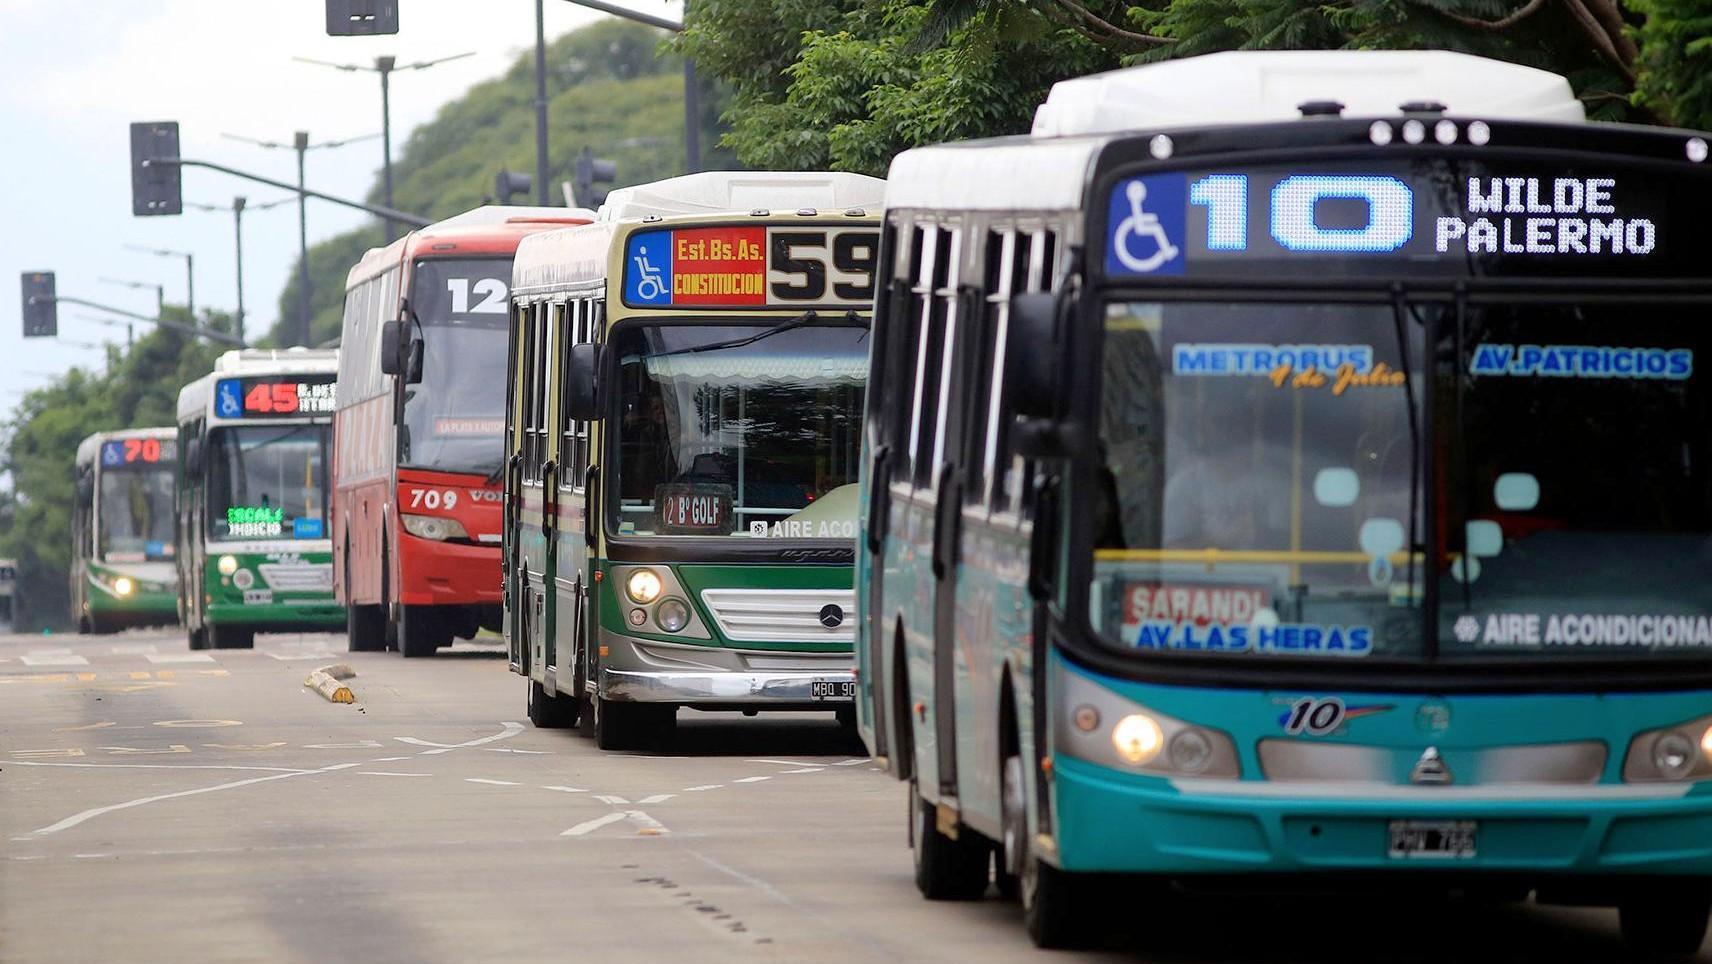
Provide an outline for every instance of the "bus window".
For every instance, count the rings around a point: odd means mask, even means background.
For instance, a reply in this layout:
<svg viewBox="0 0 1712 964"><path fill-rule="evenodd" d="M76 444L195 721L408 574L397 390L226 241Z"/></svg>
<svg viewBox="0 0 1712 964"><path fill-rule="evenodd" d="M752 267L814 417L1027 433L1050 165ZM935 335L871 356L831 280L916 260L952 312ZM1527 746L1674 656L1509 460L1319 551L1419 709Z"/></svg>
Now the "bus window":
<svg viewBox="0 0 1712 964"><path fill-rule="evenodd" d="M856 326L822 326L782 329L754 326L680 326L626 327L613 340L619 356L618 487L621 498L613 524L620 535L680 534L850 538L854 536L855 490L867 354L867 328Z"/></svg>
<svg viewBox="0 0 1712 964"><path fill-rule="evenodd" d="M207 495L209 539L325 538L324 519L326 504L326 450L330 426L323 424L216 427L209 432L207 467L209 481Z"/></svg>
<svg viewBox="0 0 1712 964"><path fill-rule="evenodd" d="M420 261L415 268L413 310L422 324L417 336L425 343L422 381L405 386L398 461L401 467L484 475L497 471L503 460L504 383L493 375L506 365L508 320L505 298L511 263L503 259Z"/></svg>
<svg viewBox="0 0 1712 964"><path fill-rule="evenodd" d="M155 561L173 558L174 477L171 461L144 468L108 468L100 474L99 510L99 558L111 562Z"/></svg>

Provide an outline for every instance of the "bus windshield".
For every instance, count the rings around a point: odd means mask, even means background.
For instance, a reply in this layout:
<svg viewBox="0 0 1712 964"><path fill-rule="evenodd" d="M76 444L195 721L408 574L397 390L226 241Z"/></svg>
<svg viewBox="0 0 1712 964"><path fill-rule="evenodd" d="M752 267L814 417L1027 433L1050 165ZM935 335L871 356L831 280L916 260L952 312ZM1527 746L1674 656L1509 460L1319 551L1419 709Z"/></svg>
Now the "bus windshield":
<svg viewBox="0 0 1712 964"><path fill-rule="evenodd" d="M1095 631L1110 645L1132 650L1310 657L1705 656L1712 653L1712 588L1701 576L1712 553L1712 395L1701 389L1693 363L1712 337L1695 324L1706 307L1518 303L1409 306L1131 303L1107 310L1099 488L1090 612ZM1429 558L1439 587L1437 613L1421 612ZM1416 452L1432 452L1433 484L1427 485ZM1424 526L1426 493L1436 500L1433 532ZM1429 326L1437 340L1429 359L1422 349ZM1417 401L1431 388L1431 419ZM1407 339L1410 379L1397 346Z"/></svg>
<svg viewBox="0 0 1712 964"><path fill-rule="evenodd" d="M617 470L610 522L617 535L733 536L762 539L852 539L855 533L856 486L867 357L867 328L853 325L792 325L775 325L692 324L628 326L616 330L612 348L618 356Z"/></svg>
<svg viewBox="0 0 1712 964"><path fill-rule="evenodd" d="M173 557L174 517L174 470L169 462L135 466L105 467L101 471L98 515L100 558L109 562L136 562L166 560Z"/></svg>
<svg viewBox="0 0 1712 964"><path fill-rule="evenodd" d="M485 475L494 472L502 462L507 344L507 298L511 264L510 258L421 261L415 266L411 305L422 326L418 336L425 342L422 382L405 387L399 463L407 467Z"/></svg>
<svg viewBox="0 0 1712 964"><path fill-rule="evenodd" d="M1409 545L1420 538L1421 508L1411 496L1413 462L1411 402L1399 346L1397 318L1389 305L1130 303L1107 310L1091 607L1092 625L1109 644L1127 649L1350 657L1419 654L1422 640L1417 587L1424 575ZM1408 326L1409 358L1420 365L1419 326Z"/></svg>
<svg viewBox="0 0 1712 964"><path fill-rule="evenodd" d="M209 531L211 539L325 539L327 423L307 424L225 427L211 429L207 446Z"/></svg>

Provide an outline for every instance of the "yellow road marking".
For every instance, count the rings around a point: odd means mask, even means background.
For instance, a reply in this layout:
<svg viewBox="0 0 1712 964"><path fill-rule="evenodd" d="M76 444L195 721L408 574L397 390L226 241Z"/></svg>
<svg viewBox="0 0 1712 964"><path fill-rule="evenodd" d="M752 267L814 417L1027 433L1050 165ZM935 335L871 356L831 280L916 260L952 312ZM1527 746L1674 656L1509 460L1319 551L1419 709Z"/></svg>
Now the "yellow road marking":
<svg viewBox="0 0 1712 964"><path fill-rule="evenodd" d="M135 680L145 680L151 678L151 673L146 671L134 671L129 674L130 679Z"/></svg>
<svg viewBox="0 0 1712 964"><path fill-rule="evenodd" d="M62 683L68 680L68 674L60 673L56 674L14 674L0 675L0 684L9 683L53 683L58 682Z"/></svg>

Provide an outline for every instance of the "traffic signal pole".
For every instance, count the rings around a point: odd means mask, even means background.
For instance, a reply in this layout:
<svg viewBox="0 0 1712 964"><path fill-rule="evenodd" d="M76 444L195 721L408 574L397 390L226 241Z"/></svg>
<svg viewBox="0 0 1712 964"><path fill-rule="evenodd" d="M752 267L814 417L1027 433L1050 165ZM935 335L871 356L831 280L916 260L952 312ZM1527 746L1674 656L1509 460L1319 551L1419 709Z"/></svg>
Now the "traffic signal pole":
<svg viewBox="0 0 1712 964"><path fill-rule="evenodd" d="M249 347L239 338L223 332L168 321L163 318L156 318L103 304L74 297L57 295L51 298L33 297L26 300L29 305L45 302L55 304L61 303L78 305L133 319L190 335L228 344L238 347Z"/></svg>
<svg viewBox="0 0 1712 964"><path fill-rule="evenodd" d="M141 163L145 168L158 165L204 168L299 194L305 197L317 199L362 211L384 218L389 218L417 227L425 227L433 223L431 219L383 206L364 203L264 177L215 163L184 158L148 158Z"/></svg>

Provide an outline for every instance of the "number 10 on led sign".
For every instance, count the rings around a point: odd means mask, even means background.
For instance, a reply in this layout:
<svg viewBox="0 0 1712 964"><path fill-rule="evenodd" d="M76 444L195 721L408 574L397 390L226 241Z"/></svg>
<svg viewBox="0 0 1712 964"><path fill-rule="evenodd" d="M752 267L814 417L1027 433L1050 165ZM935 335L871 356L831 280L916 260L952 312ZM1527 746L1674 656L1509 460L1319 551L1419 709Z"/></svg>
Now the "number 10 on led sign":
<svg viewBox="0 0 1712 964"><path fill-rule="evenodd" d="M1414 216L1411 187L1395 177L1370 175L1296 175L1283 178L1271 189L1269 226L1272 238L1286 250L1301 252L1378 253L1397 251L1412 239ZM1248 249L1249 176L1223 174L1203 177L1190 186L1189 201L1207 209L1207 250L1240 252ZM1325 200L1350 200L1364 202L1368 213L1365 226L1330 229L1319 225L1314 217L1317 206Z"/></svg>

